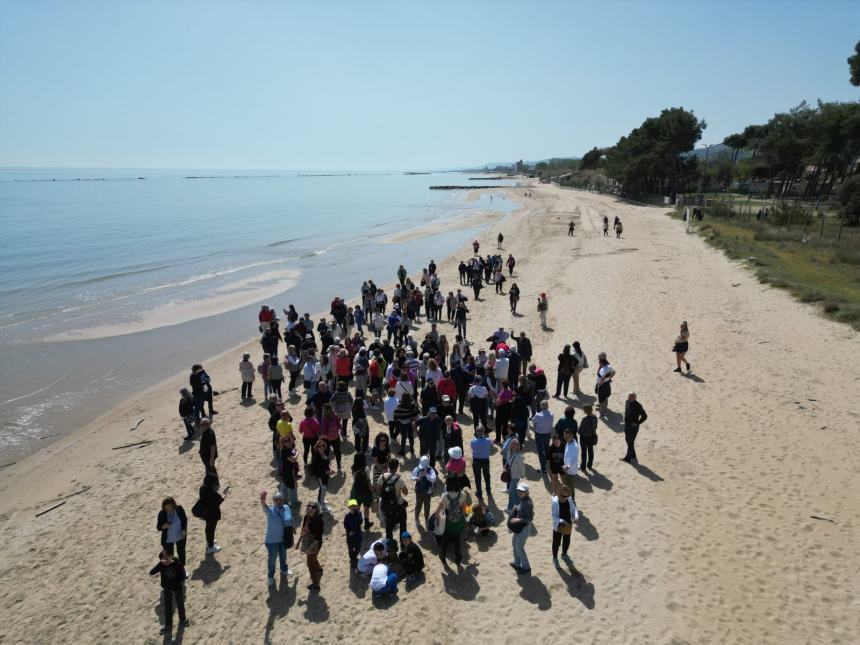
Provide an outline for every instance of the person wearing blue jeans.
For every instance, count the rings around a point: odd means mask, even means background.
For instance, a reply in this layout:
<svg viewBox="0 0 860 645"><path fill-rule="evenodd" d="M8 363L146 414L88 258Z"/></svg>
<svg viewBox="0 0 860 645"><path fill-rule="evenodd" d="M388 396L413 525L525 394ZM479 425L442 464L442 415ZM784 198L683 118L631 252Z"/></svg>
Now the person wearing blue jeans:
<svg viewBox="0 0 860 645"><path fill-rule="evenodd" d="M534 425L536 448L538 454L540 467L542 474L546 474L546 454L553 432L553 415L548 409L548 401L545 400L540 402L540 411L533 416L531 420Z"/></svg>
<svg viewBox="0 0 860 645"><path fill-rule="evenodd" d="M510 512L517 504L519 500L517 489L520 480L525 477L525 466L520 444L518 439L513 438L508 448L508 455L505 461L505 465L509 472L511 477L508 488L509 499L507 509Z"/></svg>
<svg viewBox="0 0 860 645"><path fill-rule="evenodd" d="M479 425L475 429L475 435L470 444L472 455L472 461L473 475L476 488L476 492L479 499L483 497L481 477L483 476L488 496L491 494L490 481L490 453L492 446L492 441L484 435L486 435L484 427Z"/></svg>
<svg viewBox="0 0 860 645"><path fill-rule="evenodd" d="M525 544L529 536L530 527L533 517L533 505L529 496L529 488L527 484L523 483L518 485L516 490L519 501L511 514L509 521L512 533L512 542L513 560L510 564L519 574L528 574L532 570L525 549Z"/></svg>
<svg viewBox="0 0 860 645"><path fill-rule="evenodd" d="M287 562L286 545L284 541L287 530L292 531L292 515L289 507L284 504L284 495L280 492L275 492L273 496L273 506L266 503L266 491L261 491L260 496L260 502L267 519L265 542L267 550L267 581L269 586L273 586L276 560L280 559L280 571L282 575L289 575L290 573Z"/></svg>
<svg viewBox="0 0 860 645"><path fill-rule="evenodd" d="M398 577L396 573L391 572L387 565L383 563L379 563L374 566L370 583L370 586L375 596L380 596L397 593L397 587Z"/></svg>

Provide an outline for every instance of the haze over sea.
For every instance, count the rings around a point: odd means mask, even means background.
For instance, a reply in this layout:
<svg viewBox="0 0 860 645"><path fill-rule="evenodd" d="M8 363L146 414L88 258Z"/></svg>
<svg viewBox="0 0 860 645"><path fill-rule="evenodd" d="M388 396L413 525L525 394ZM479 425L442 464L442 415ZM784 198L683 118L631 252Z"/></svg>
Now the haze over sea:
<svg viewBox="0 0 860 645"><path fill-rule="evenodd" d="M445 229L455 222L488 210L509 211L516 206L501 199L466 201L462 191L430 191L431 184L468 184L468 176L459 174L333 174L228 170L0 169L0 458L4 463L34 450L93 419L129 395L242 342L254 332L254 319L261 303L281 309L290 303L311 314L326 308L333 295L354 298L363 279L372 278L381 286L390 283L400 262L413 272L432 256L438 260L454 252L477 228ZM397 244L379 244L387 236L427 225L440 233ZM215 383L215 390L233 387L235 383Z"/></svg>

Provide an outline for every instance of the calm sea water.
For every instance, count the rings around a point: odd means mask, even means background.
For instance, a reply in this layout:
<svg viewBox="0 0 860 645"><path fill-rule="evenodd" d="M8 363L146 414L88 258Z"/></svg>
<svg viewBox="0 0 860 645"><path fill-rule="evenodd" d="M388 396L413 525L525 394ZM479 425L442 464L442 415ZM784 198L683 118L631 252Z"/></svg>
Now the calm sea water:
<svg viewBox="0 0 860 645"><path fill-rule="evenodd" d="M475 230L452 231L396 245L380 245L381 238L408 229L470 215L473 209L511 210L515 205L500 199L465 201L463 192L428 191L430 184L468 183L468 176L456 174L405 175L401 173L303 177L295 172L3 169L0 175L0 456L5 464L82 425L130 395L252 336L256 312L262 302L280 308L294 302L298 309L313 312L325 307L333 294L353 298L365 276L388 284L400 262L412 270L454 252Z"/></svg>

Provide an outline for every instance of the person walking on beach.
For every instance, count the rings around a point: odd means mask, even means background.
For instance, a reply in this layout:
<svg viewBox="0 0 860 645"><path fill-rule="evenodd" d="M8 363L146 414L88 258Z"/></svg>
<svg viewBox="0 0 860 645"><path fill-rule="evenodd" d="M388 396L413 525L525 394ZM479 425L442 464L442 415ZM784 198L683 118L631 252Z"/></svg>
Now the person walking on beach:
<svg viewBox="0 0 860 645"><path fill-rule="evenodd" d="M250 354L244 354L242 360L239 364L239 370L242 382L241 395L241 399L242 401L253 398L252 389L256 371L253 364L250 360Z"/></svg>
<svg viewBox="0 0 860 645"><path fill-rule="evenodd" d="M525 465L523 456L521 450L521 444L517 436L513 436L508 445L505 461L505 469L508 481L508 492L509 498L507 508L509 513L517 503L517 488L519 481L525 477Z"/></svg>
<svg viewBox="0 0 860 645"><path fill-rule="evenodd" d="M530 497L528 484L519 482L516 489L517 503L512 509L508 522L508 527L512 534L513 561L509 564L520 574L528 575L532 571L525 549L525 544L529 536L530 526L533 519L533 505Z"/></svg>
<svg viewBox="0 0 860 645"><path fill-rule="evenodd" d="M276 560L280 560L280 572L283 577L292 574L288 567L286 549L292 547L294 542L293 533L293 522L290 508L284 504L284 497L280 491L274 492L272 505L266 504L267 491L260 491L260 503L267 520L264 542L267 552L267 583L270 587L274 586L275 566Z"/></svg>
<svg viewBox="0 0 860 645"><path fill-rule="evenodd" d="M559 568L558 553L561 546L562 557L566 562L570 562L569 551L573 523L578 519L579 515L574 501L571 495L571 491L567 486L563 486L551 497L551 515L553 528L552 545L552 554L554 567Z"/></svg>
<svg viewBox="0 0 860 645"><path fill-rule="evenodd" d="M474 239L473 244L473 248L475 256L477 256L479 252L480 245L478 241Z"/></svg>
<svg viewBox="0 0 860 645"><path fill-rule="evenodd" d="M547 322L548 302L547 297L545 293L541 293L538 299L537 308L540 319L540 323L543 330L547 329Z"/></svg>
<svg viewBox="0 0 860 645"><path fill-rule="evenodd" d="M574 341L572 345L572 355L576 362L573 372L574 393L578 395L581 394L579 379L581 372L585 369L589 367L586 355L584 353L578 341Z"/></svg>
<svg viewBox="0 0 860 645"><path fill-rule="evenodd" d="M310 474L316 478L318 483L318 501L321 512L329 512L329 508L326 503L325 500L329 479L332 474L331 469L331 449L328 441L323 438L316 440L311 456L311 463L309 469Z"/></svg>
<svg viewBox="0 0 860 645"><path fill-rule="evenodd" d="M290 344L287 349L287 353L284 364L289 374L288 394L291 398L296 391L298 381L301 376L302 368L302 360L294 344Z"/></svg>
<svg viewBox="0 0 860 645"><path fill-rule="evenodd" d="M455 320L457 332L463 339L467 338L466 330L467 322L467 314L469 310L463 301L458 303L455 315Z"/></svg>
<svg viewBox="0 0 860 645"><path fill-rule="evenodd" d="M161 635L170 634L172 630L173 610L174 600L177 608L180 630L191 625L186 615L184 601L184 583L185 575L183 566L166 551L162 551L159 555L159 561L149 572L149 576L160 575L160 581L163 592L164 624L160 631Z"/></svg>
<svg viewBox="0 0 860 645"><path fill-rule="evenodd" d="M431 455L435 455L435 447L431 450L430 455L424 454L420 458L418 466L411 472L411 478L415 483L415 490L416 502L414 514L417 525L423 511L424 526L427 526L429 520L430 510L430 502L432 497L434 485L437 479L437 474L431 462Z"/></svg>
<svg viewBox="0 0 860 645"><path fill-rule="evenodd" d="M491 497L490 470L490 455L492 447L492 441L486 436L486 432L483 426L479 425L475 427L474 436L470 442L470 446L472 454L472 466L477 498L481 500L483 499L481 478L483 477L486 488L487 496Z"/></svg>
<svg viewBox="0 0 860 645"><path fill-rule="evenodd" d="M624 419L624 428L625 440L627 444L627 451L625 457L620 460L629 463L632 461L638 462L635 450L635 441L639 430L639 426L646 421L647 415L642 405L638 402L636 392L630 392L625 406Z"/></svg>
<svg viewBox="0 0 860 645"><path fill-rule="evenodd" d="M509 271L509 276L513 277L512 276L513 272L516 261L513 255L511 254L510 253L506 261L506 264Z"/></svg>
<svg viewBox="0 0 860 645"><path fill-rule="evenodd" d="M520 298L520 289L516 283L512 283L512 284L509 290L509 301L510 305L511 313L516 313L517 304Z"/></svg>
<svg viewBox="0 0 860 645"><path fill-rule="evenodd" d="M603 221L603 236L608 236L609 225L609 221L607 216L604 216Z"/></svg>
<svg viewBox="0 0 860 645"><path fill-rule="evenodd" d="M587 469L593 469L594 455L594 446L598 444L597 425L597 418L593 413L593 409L591 405L585 405L583 408L584 416L579 425L579 441L581 453L581 463L580 468L584 473Z"/></svg>
<svg viewBox="0 0 860 645"><path fill-rule="evenodd" d="M261 363L257 367L257 372L260 374L264 389L264 397L268 398L272 390L269 380L269 369L271 366L271 359L270 354L263 354Z"/></svg>
<svg viewBox="0 0 860 645"><path fill-rule="evenodd" d="M361 548L363 539L362 524L362 516L359 509L359 501L351 498L348 502L348 511L345 515L342 522L345 533L350 569L353 572L357 571L358 559L361 552Z"/></svg>
<svg viewBox="0 0 860 645"><path fill-rule="evenodd" d="M682 321L679 333L674 343L673 352L675 353L677 366L674 372L680 373L682 372L681 363L685 363L688 374L691 369L689 362L687 362L685 356L689 347L689 339L690 335L687 321Z"/></svg>
<svg viewBox="0 0 860 645"><path fill-rule="evenodd" d="M502 245L504 237L502 233L500 231L497 237L497 249L501 250L503 248Z"/></svg>
<svg viewBox="0 0 860 645"><path fill-rule="evenodd" d="M182 506L177 504L173 497L166 497L162 502L162 508L157 517L157 528L161 534L161 543L163 551L173 557L175 548L179 564L184 568L186 559L187 516Z"/></svg>
<svg viewBox="0 0 860 645"><path fill-rule="evenodd" d="M205 468L205 473L217 473L215 463L218 456L217 441L215 433L208 418L205 417L200 420L199 426L201 430L199 449L199 454Z"/></svg>
<svg viewBox="0 0 860 645"><path fill-rule="evenodd" d="M574 220L570 220L568 228L568 236L574 236L575 226Z"/></svg>
<svg viewBox="0 0 860 645"><path fill-rule="evenodd" d="M434 514L437 524L442 521L442 514L444 510L444 530L441 537L441 547L439 555L440 560L445 564L449 545L453 545L455 565L459 566L462 561L462 534L466 526L466 507L470 505L469 494L461 490L459 477L447 477L445 484L445 492L442 496Z"/></svg>
<svg viewBox="0 0 860 645"><path fill-rule="evenodd" d="M203 482L199 490L199 503L202 510L202 517L205 521L205 536L207 545L206 552L207 555L219 552L221 548L215 540L215 532L217 525L221 518L221 512L220 507L224 499L218 492L220 485L217 475L213 474L207 474L204 478Z"/></svg>
<svg viewBox="0 0 860 645"><path fill-rule="evenodd" d="M541 473L545 476L547 467L546 458L547 452L553 433L553 423L554 419L552 414L549 410L548 401L542 400L540 403L540 411L535 414L531 419L533 424L536 446L536 450L538 454Z"/></svg>
<svg viewBox="0 0 860 645"><path fill-rule="evenodd" d="M623 231L623 227L622 223L620 219L616 217L615 225L614 226L614 231L615 229L617 239L620 239Z"/></svg>
<svg viewBox="0 0 860 645"><path fill-rule="evenodd" d="M296 544L296 548L306 555L306 562L311 581L306 589L317 592L320 588L319 583L323 573L323 569L319 562L319 553L323 543L324 523L318 503L311 501L307 505L301 529L300 538Z"/></svg>
<svg viewBox="0 0 860 645"><path fill-rule="evenodd" d="M189 441L193 439L195 431L194 426L198 421L194 399L190 391L186 388L180 389L180 398L178 410L184 424L186 432L185 440Z"/></svg>
<svg viewBox="0 0 860 645"><path fill-rule="evenodd" d="M480 275L476 274L472 279L471 285L473 290L475 300L479 302L479 296L480 292L483 287L483 283Z"/></svg>
<svg viewBox="0 0 860 645"><path fill-rule="evenodd" d="M598 360L599 364L595 390L597 395L599 412L601 417L607 419L608 400L611 395L611 387L612 379L616 373L614 368L607 359L605 353L601 353Z"/></svg>
<svg viewBox="0 0 860 645"><path fill-rule="evenodd" d="M578 362L571 352L571 345L565 345L561 354L558 355L557 385L554 397L559 399L563 389L564 397L567 398L570 381Z"/></svg>

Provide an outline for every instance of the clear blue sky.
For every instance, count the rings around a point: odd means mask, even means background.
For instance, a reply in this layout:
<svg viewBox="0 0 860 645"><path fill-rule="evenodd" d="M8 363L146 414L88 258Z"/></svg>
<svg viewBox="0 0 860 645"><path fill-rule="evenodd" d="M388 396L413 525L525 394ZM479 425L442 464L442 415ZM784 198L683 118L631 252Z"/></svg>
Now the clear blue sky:
<svg viewBox="0 0 860 645"><path fill-rule="evenodd" d="M593 146L609 145L663 107L683 105L709 122L702 143L715 143L730 133L805 100L858 100L860 91L849 84L846 60L860 36L860 2L692 0L624 2L332 1L250 0L246 1L0 0L0 166L23 166L314 169L421 169L582 154Z"/></svg>

